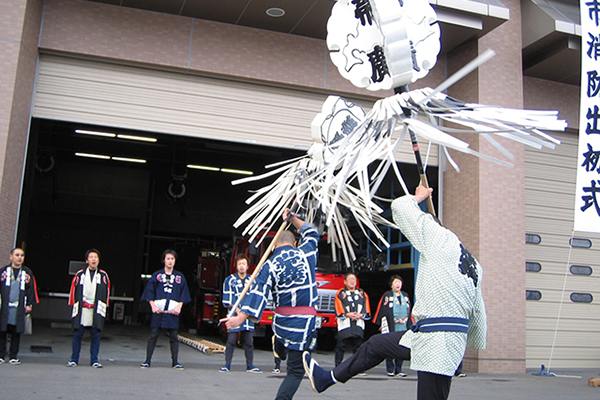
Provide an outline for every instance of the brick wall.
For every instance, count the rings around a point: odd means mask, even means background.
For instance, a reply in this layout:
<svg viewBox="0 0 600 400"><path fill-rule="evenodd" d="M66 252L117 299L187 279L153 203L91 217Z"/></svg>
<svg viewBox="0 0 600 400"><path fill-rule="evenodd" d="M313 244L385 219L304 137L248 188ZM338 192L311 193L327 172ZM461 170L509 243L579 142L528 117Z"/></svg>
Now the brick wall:
<svg viewBox="0 0 600 400"><path fill-rule="evenodd" d="M488 299L488 307L493 318L488 319L488 330L492 333L487 350L480 359L480 369L485 372L525 372L526 345L525 264L525 246L524 147L516 142L505 143L507 149L516 157L513 161L515 169L501 168L491 163L482 163L483 171L480 178L482 182L480 193L482 197L481 230L482 263L489 266L486 279L493 284L486 286L485 293ZM480 99L483 103L515 108L523 108L523 86L521 48L514 43L521 43L521 12L520 0L502 1L510 10L510 20L481 39L480 49L493 48L498 54L497 60L491 60L480 76ZM492 146L486 142L487 149Z"/></svg>
<svg viewBox="0 0 600 400"><path fill-rule="evenodd" d="M0 74L3 78L0 83L0 111L0 166L0 226L0 255L7 255L10 249L15 245L14 240L17 223L20 193L30 117L31 104L37 59L37 45L43 5L42 0L4 0L0 6L0 52L2 56L0 63Z"/></svg>
<svg viewBox="0 0 600 400"><path fill-rule="evenodd" d="M456 156L463 171L460 175L449 169L444 175L445 185L444 213L447 226L454 230L478 259L484 268L483 290L488 316L488 341L486 350L478 352L470 350L466 355L465 370L473 370L481 372L520 373L525 372L525 250L524 171L524 150L522 145L506 140L499 140L515 157L512 169L469 157ZM466 45L452 52L448 62L450 72L454 71L476 55L490 48L497 53L495 57L450 90L451 94L463 100L514 108L523 108L523 96L521 50L513 43L521 43L520 2L511 0L502 2L510 9L510 20L477 41ZM479 137L463 136L473 148L492 155L501 156L487 141Z"/></svg>
<svg viewBox="0 0 600 400"><path fill-rule="evenodd" d="M373 92L355 87L341 76L330 60L325 41L311 38L203 20L77 0L47 0L40 48L44 51L51 51L132 63L161 68L175 69L188 72L306 88L342 94L350 94L368 98L378 98L393 93ZM418 82L415 87L434 86L442 81L445 75L444 60L440 60L428 78Z"/></svg>
<svg viewBox="0 0 600 400"><path fill-rule="evenodd" d="M524 77L523 83L524 101L524 107L530 109L541 109L560 110L559 118L564 119L568 122L569 129L578 129L579 123L580 87L578 86L555 82L529 77Z"/></svg>

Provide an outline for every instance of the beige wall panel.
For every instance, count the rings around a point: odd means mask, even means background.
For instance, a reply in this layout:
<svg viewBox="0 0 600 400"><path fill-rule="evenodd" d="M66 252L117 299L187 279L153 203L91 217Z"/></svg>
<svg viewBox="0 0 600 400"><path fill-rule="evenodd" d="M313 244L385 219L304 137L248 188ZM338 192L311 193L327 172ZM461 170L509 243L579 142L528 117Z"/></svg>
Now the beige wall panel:
<svg viewBox="0 0 600 400"><path fill-rule="evenodd" d="M528 290L539 290L543 297L538 301L526 301L527 339L527 368L539 368L541 364L548 364L552 352L551 368L590 367L600 356L600 344L594 345L600 325L600 235L576 233L574 237L592 239L591 249L570 248L569 240L573 235L573 221L576 204L575 194L575 182L577 162L577 133L569 132L551 134L563 142L555 150L538 150L526 148L525 152L526 166L525 190L526 210L526 232L541 235L540 245L526 244L526 261L539 262L543 269L538 273L530 272L526 273L526 286ZM570 265L588 265L594 270L591 276L572 275L568 269ZM573 303L569 296L574 293L590 293L593 297L592 303ZM574 93L572 88L564 86L556 87L564 93ZM574 120L577 115L571 110L565 114ZM549 94L547 85L541 85L542 92ZM528 97L542 99L536 95Z"/></svg>
<svg viewBox="0 0 600 400"><path fill-rule="evenodd" d="M564 264L562 274L553 274L549 273L545 274L529 272L527 279L528 284L527 289L544 291L548 290L554 293L560 293L564 284L566 302L569 298L570 293L575 292L589 293L593 295L595 300L600 293L600 277L592 275L591 276L575 275L568 273L565 282L565 274L566 266ZM549 298L543 297L543 299L549 301L554 300ZM560 301L559 294L555 301ZM557 286L561 290L555 290Z"/></svg>
<svg viewBox="0 0 600 400"><path fill-rule="evenodd" d="M560 252L553 251L553 249L540 249L535 252L528 252L528 256L527 261L535 262L536 261L542 263L543 271L560 271L561 274L565 271L561 268L566 266L568 262L570 265L588 265L592 267L598 263L597 258L591 257L588 254L576 252L576 253L571 252L570 258L568 248ZM554 266L558 266L557 270Z"/></svg>
<svg viewBox="0 0 600 400"><path fill-rule="evenodd" d="M306 37L162 13L79 0L46 0L43 29L40 44L42 51L76 54L80 56L171 69L236 79L266 82L277 85L299 86L323 92L343 93L373 99L392 94L391 90L377 93L355 87L341 76L329 58L325 41ZM441 59L425 79L421 80L414 88L426 86L435 87L441 83L446 75L445 60Z"/></svg>
<svg viewBox="0 0 600 400"><path fill-rule="evenodd" d="M532 316L530 323L529 330L535 331L544 330L555 330L557 322L556 317L552 318L533 318ZM577 316L562 315L558 323L558 332L570 332L577 331L576 324L581 317ZM591 331L600 332L600 322L595 319L582 317L583 320L587 320L586 326ZM588 311L597 311L597 307L595 308ZM600 346L599 342L597 346Z"/></svg>
<svg viewBox="0 0 600 400"><path fill-rule="evenodd" d="M563 138L562 143L557 145L554 149L540 150L530 148L528 152L528 162L533 164L550 165L557 161L565 162L568 164L558 164L558 166L565 167L577 162L572 158L572 154L577 151L577 136L564 136L564 133L558 134L551 132L550 133L558 139ZM567 141L563 141L566 137Z"/></svg>
<svg viewBox="0 0 600 400"><path fill-rule="evenodd" d="M600 328L600 321L595 317L600 311L600 305L592 303L591 304L573 303L568 300L568 294L565 302L561 305L559 301L561 293L543 291L542 301L527 301L527 368L539 368L541 363L548 366L551 352L552 356L551 367L558 368L589 368L594 359L600 358L600 344L597 340L597 333ZM554 297L553 301L548 301L549 297Z"/></svg>
<svg viewBox="0 0 600 400"><path fill-rule="evenodd" d="M555 223L560 224L559 228L568 230L573 228L573 217L569 218L569 214L572 214L573 208L574 207L572 194L556 193L551 193L556 200L557 203L561 203L561 208L554 204L550 205L534 205L530 204L526 205L526 210L527 214L530 219L530 223L527 228L531 230L526 233L540 233L539 230L550 233L555 231L548 231L548 230L556 227L551 225ZM547 193L538 193L537 196L543 196ZM549 219L549 214L552 214L552 220ZM551 226L546 227L547 224Z"/></svg>
<svg viewBox="0 0 600 400"><path fill-rule="evenodd" d="M548 149L538 150L533 148L527 147L528 158L528 162L535 160L544 160L548 163L552 159L556 157L566 157L567 159L571 159L572 152L577 150L578 132L571 128L567 128L567 130L563 132L557 131L547 131L546 133L556 139L560 140L562 142L553 149ZM547 156L551 155L551 157Z"/></svg>
<svg viewBox="0 0 600 400"><path fill-rule="evenodd" d="M597 341L597 332L565 331L559 331L554 337L554 332L532 331L528 331L528 338L535 339L539 341L550 342L554 341L556 351L560 349L566 350L567 348L571 348L574 353L578 353L579 357L586 357L590 355L585 353L585 349L600 355L600 342ZM537 348L544 348L540 343Z"/></svg>
<svg viewBox="0 0 600 400"><path fill-rule="evenodd" d="M527 352L527 368L535 368L539 371L541 365L544 364L548 368L550 356L552 354L551 368L597 368L598 362L600 355L600 349L589 349L583 348L577 349L570 346L563 348L554 348L553 353L548 347L528 347ZM527 339L536 339L528 337Z"/></svg>
<svg viewBox="0 0 600 400"><path fill-rule="evenodd" d="M575 184L574 180L564 181L560 182L549 178L547 179L536 179L532 177L526 177L526 196L532 196L536 197L545 196L545 193L551 193L570 194L572 197L575 190Z"/></svg>
<svg viewBox="0 0 600 400"><path fill-rule="evenodd" d="M562 363L562 359L557 356L553 357L553 362L552 364L553 368L558 364L565 365L569 365L564 368L597 368L597 360L590 359L584 360L579 360L575 363L573 362L569 362L570 358L570 353L571 352L567 351L565 356L569 359ZM529 356L529 351L528 356L527 368L534 368L539 372L541 364L548 365L548 359L541 358L539 359L533 358L533 355ZM555 372L554 368L552 372Z"/></svg>
<svg viewBox="0 0 600 400"><path fill-rule="evenodd" d="M529 179L542 179L549 182L558 181L564 181L564 178L571 175L574 176L577 163L572 157L567 161L561 160L558 156L556 161L551 164L542 165L528 164L526 177ZM572 171L568 170L572 167Z"/></svg>
<svg viewBox="0 0 600 400"><path fill-rule="evenodd" d="M597 314L600 310L600 308L592 303L591 304L575 303L563 303L562 310L559 302L549 302L543 303L529 300L527 301L528 309L530 308L530 303L539 303L537 308L534 306L534 312L527 312L527 318L545 318L554 321L554 325L550 324L547 328L548 331L554 332L556 320L559 315L559 309L561 318L568 315L573 316L573 328L577 331L588 331L592 330L588 325L592 326L587 314L593 312ZM582 320L581 316L587 317Z"/></svg>
<svg viewBox="0 0 600 400"><path fill-rule="evenodd" d="M536 207L530 206L526 209L531 213L531 221L530 230L526 233L534 233L542 235L556 235L557 230L561 232L573 230L573 222L572 218L567 218L567 215L572 213L572 209L568 209L565 213L565 209L550 207ZM592 239L592 252L595 247L600 245L597 234L581 232L576 232L574 237ZM556 214L552 218L548 217L548 212ZM542 243L544 242L544 238L542 236ZM568 240L563 243L566 245ZM546 219L544 219L544 214L545 213Z"/></svg>
<svg viewBox="0 0 600 400"><path fill-rule="evenodd" d="M568 210L572 214L576 204L573 193L552 191L544 192L538 192L530 193L533 191L526 191L526 199L529 200L528 197L546 197L541 205L539 200L532 200L526 204L527 209L533 211L540 208L547 208L552 209L552 217L561 217L555 214L557 209L561 209L567 212ZM549 216L547 212L545 216Z"/></svg>

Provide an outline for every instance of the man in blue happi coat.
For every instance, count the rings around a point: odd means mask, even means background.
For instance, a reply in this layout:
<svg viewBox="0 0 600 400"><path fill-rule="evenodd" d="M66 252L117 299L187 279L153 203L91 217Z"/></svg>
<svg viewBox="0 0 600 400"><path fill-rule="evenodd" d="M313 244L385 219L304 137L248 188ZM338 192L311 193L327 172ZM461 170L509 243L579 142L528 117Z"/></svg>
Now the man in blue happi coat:
<svg viewBox="0 0 600 400"><path fill-rule="evenodd" d="M151 332L148 342L146 360L139 366L143 369L149 368L151 364L151 360L156 344L161 329L167 329L169 333L172 362L172 367L177 370L184 370L183 366L178 361L178 339L179 317L183 304L191 301L190 295L186 280L182 273L174 269L177 257L177 253L170 249L163 252L162 257L164 268L155 272L148 282L141 298L142 301L148 301L152 309Z"/></svg>
<svg viewBox="0 0 600 400"><path fill-rule="evenodd" d="M253 362L254 342L253 337L255 324L250 320L246 320L239 326L235 328L227 330L227 337L225 353L225 365L219 369L219 372L228 373L231 369L231 363L238 335L244 344L245 355L246 359L246 371L250 373L263 373L260 369L254 366ZM228 276L225 280L223 286L223 297L222 304L230 310L237 301L245 286L250 281L250 277L247 272L249 267L249 259L243 255L239 255L236 259L236 266L237 272Z"/></svg>
<svg viewBox="0 0 600 400"><path fill-rule="evenodd" d="M274 351L284 358L282 349L287 349L287 375L280 386L275 400L292 399L301 382L304 374L302 359L302 351L313 350L316 345L316 306L318 297L315 276L315 269L318 257L318 246L319 234L313 227L286 209L283 214L284 222L290 214L289 220L301 235L300 245L296 248L296 238L291 231L283 231L276 242L273 254L256 277L256 285L241 302L240 307L241 312L236 316L222 320L229 329L240 325L248 318L259 319L267 303L269 290L272 292L275 309L272 326L275 337Z"/></svg>

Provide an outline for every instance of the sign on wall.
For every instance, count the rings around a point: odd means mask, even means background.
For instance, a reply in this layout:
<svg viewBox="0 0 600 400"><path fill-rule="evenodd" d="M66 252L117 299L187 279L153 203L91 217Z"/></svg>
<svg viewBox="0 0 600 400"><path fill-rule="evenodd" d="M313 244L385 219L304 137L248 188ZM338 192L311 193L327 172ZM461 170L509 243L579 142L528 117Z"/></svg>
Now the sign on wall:
<svg viewBox="0 0 600 400"><path fill-rule="evenodd" d="M580 3L582 37L582 54L581 93L579 137L574 226L575 231L600 233L600 92L600 2L596 0L588 1L584 0Z"/></svg>

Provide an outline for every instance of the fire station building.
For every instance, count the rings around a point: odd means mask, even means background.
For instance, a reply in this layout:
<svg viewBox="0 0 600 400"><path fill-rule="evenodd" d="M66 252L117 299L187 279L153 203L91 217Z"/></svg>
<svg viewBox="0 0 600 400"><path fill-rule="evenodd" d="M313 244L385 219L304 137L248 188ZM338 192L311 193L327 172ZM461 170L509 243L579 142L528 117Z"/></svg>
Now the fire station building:
<svg viewBox="0 0 600 400"><path fill-rule="evenodd" d="M41 293L68 293L70 261L82 261L86 249L96 247L102 252L101 266L112 277L115 297L139 298L142 275L160 268L160 253L176 244L181 251L178 267L194 263L194 249L218 247L233 234L232 224L243 211L250 186L232 186L230 182L246 173L263 173L267 164L303 155L311 144L310 124L328 95L337 94L368 109L379 98L393 94L358 89L342 78L330 60L325 38L333 0L3 0L0 4L0 250L7 260L11 247L24 246L27 264L35 272ZM596 368L600 359L600 235L572 235L579 116L581 37L578 3L565 0L430 0L438 15L442 33L442 49L434 70L410 88L434 87L489 48L497 55L445 92L462 101L514 108L558 110L570 128L554 136L563 142L554 150L536 150L508 140L501 143L515 156L512 169L473 157L451 153L462 170L457 173L434 148L428 160L428 173L441 219L479 260L484 269L483 291L488 313L488 345L486 351L466 351L465 371L518 373L550 363L552 367ZM409 146L396 156L413 188L419 180ZM476 135L461 135L473 149L493 154L494 148Z"/></svg>

